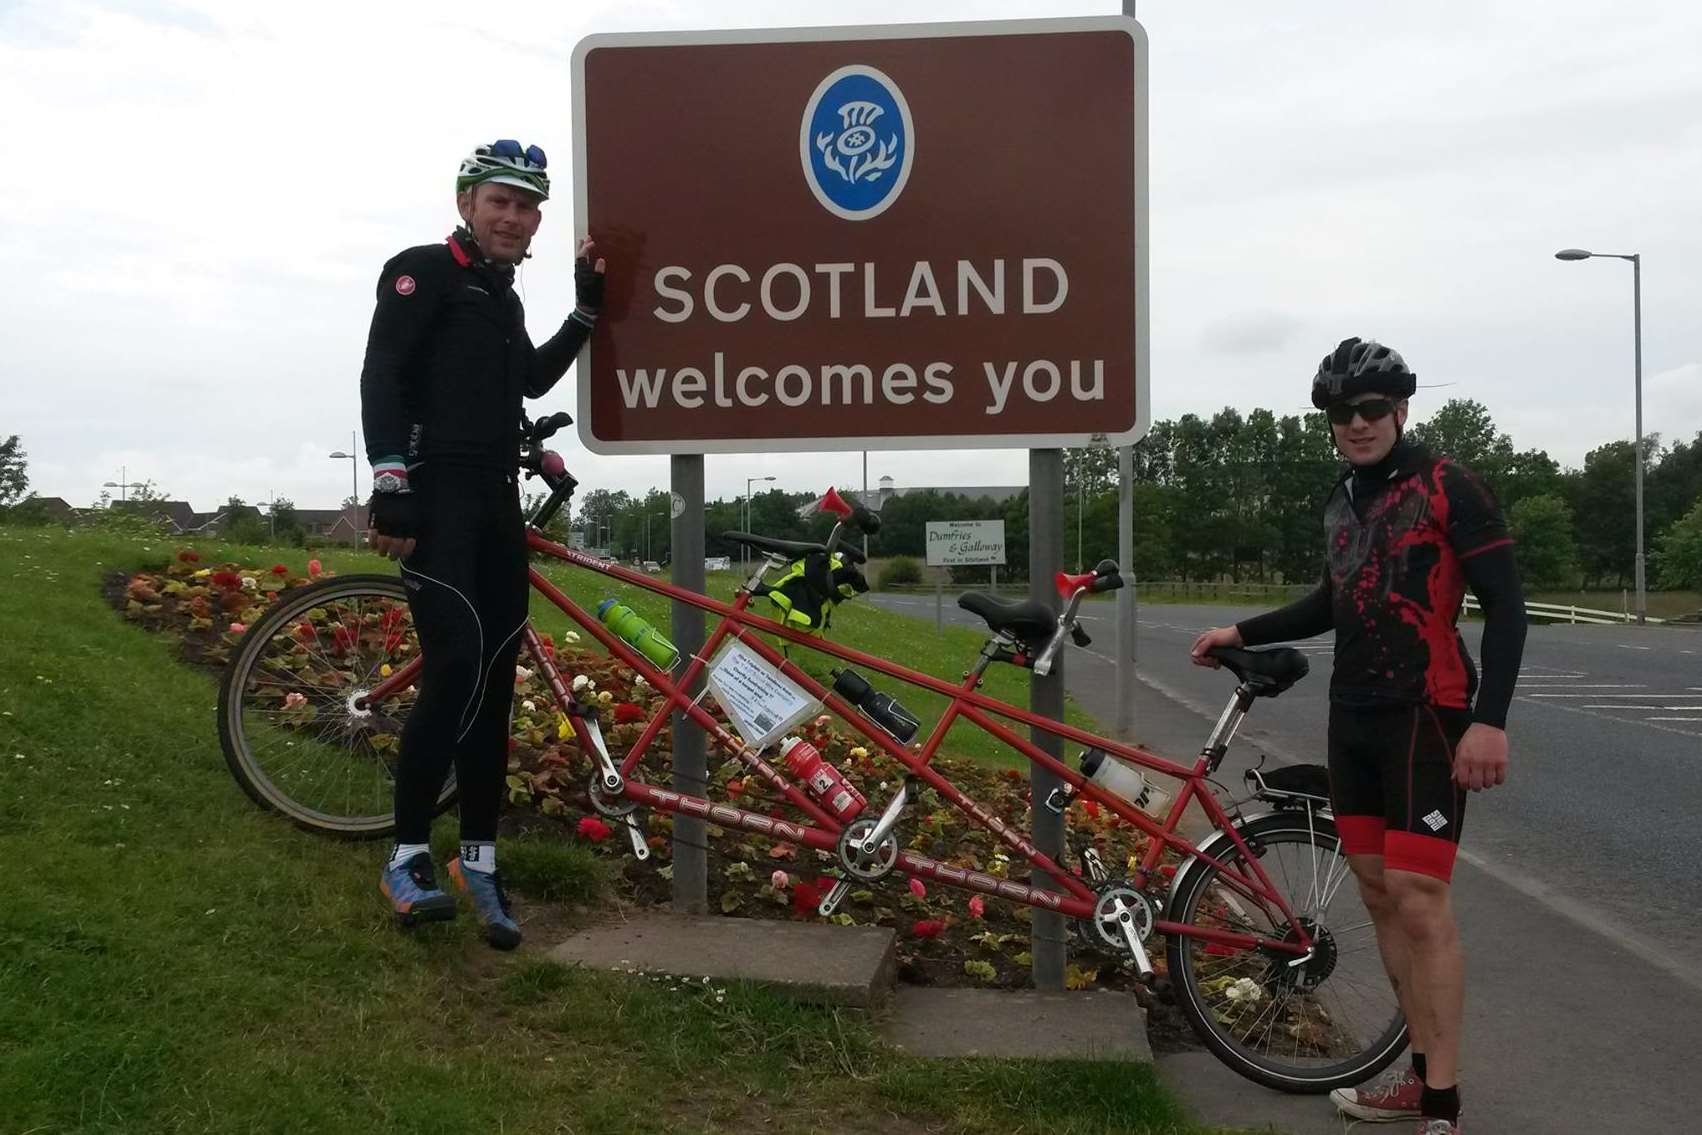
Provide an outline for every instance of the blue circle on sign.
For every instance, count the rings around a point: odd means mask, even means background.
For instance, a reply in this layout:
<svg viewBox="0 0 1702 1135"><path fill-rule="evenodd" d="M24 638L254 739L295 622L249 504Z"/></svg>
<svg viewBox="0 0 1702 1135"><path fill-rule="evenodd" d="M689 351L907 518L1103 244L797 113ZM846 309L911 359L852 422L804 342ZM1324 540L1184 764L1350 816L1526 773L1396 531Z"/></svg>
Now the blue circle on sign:
<svg viewBox="0 0 1702 1135"><path fill-rule="evenodd" d="M914 160L915 136L910 111L901 91L889 77L873 67L857 64L838 68L819 84L804 110L800 139L800 154L807 182L818 201L832 214L848 220L864 220L879 215L896 201L908 179Z"/></svg>

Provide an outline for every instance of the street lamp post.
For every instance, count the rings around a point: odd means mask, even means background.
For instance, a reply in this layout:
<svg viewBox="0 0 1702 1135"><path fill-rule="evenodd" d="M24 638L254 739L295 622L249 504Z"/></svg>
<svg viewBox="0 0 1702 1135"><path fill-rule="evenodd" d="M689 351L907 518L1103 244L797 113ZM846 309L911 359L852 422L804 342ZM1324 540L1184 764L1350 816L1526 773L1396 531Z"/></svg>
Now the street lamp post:
<svg viewBox="0 0 1702 1135"><path fill-rule="evenodd" d="M351 446L349 452L335 451L328 455L330 459L348 459L351 463L351 498L358 503L358 459L355 451L355 433L351 430Z"/></svg>
<svg viewBox="0 0 1702 1135"><path fill-rule="evenodd" d="M127 466L121 466L121 480L117 482L107 481L102 483L103 488L119 487L121 491L121 502L127 499L127 488L132 487L143 488L147 482L127 482Z"/></svg>
<svg viewBox="0 0 1702 1135"><path fill-rule="evenodd" d="M1629 261L1633 267L1634 299L1634 362L1635 428L1633 449L1635 488L1635 541L1634 578L1636 593L1636 614L1639 625L1646 622L1646 590L1644 540L1644 465L1641 386L1641 353L1640 254L1602 254L1576 248L1567 248L1555 253L1556 258L1565 261L1577 261L1592 258L1615 258Z"/></svg>
<svg viewBox="0 0 1702 1135"><path fill-rule="evenodd" d="M746 483L744 529L749 532L751 524L751 487L756 481L771 482L776 480L776 476L762 476L760 477L747 477ZM748 550L741 544L741 564L747 560Z"/></svg>

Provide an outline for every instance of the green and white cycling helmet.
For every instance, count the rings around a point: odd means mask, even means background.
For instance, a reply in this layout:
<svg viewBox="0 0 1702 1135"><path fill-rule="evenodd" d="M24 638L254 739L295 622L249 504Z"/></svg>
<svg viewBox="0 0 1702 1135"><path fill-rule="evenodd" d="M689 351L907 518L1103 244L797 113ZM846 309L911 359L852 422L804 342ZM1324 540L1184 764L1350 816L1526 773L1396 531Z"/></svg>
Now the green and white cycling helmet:
<svg viewBox="0 0 1702 1135"><path fill-rule="evenodd" d="M488 145L480 145L462 161L456 180L457 193L483 183L493 183L514 186L537 194L546 201L549 196L549 179L546 171L547 159L542 149L534 145L522 147L520 143L511 139L502 139Z"/></svg>

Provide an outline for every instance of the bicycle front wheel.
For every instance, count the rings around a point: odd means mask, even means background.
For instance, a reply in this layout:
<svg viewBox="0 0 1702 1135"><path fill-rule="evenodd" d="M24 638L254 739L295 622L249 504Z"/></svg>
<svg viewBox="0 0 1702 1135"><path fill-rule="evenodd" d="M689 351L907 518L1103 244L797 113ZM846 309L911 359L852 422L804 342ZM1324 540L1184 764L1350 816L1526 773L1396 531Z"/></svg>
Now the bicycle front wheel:
<svg viewBox="0 0 1702 1135"><path fill-rule="evenodd" d="M246 633L233 654L221 685L217 725L227 764L244 791L261 806L281 814L304 829L357 839L385 837L394 831L393 793L401 730L416 698L413 686L369 704L365 695L384 677L418 656L419 648L405 589L399 579L378 574L330 578L286 593ZM457 790L451 773L436 805L439 813L453 804Z"/></svg>
<svg viewBox="0 0 1702 1135"><path fill-rule="evenodd" d="M1361 899L1331 818L1299 809L1257 818L1237 831L1315 944L1311 958L1294 966L1295 955L1268 949L1239 949L1180 933L1169 938L1167 953L1170 977L1178 1003L1205 1044L1236 1072L1265 1086L1294 1093L1318 1093L1363 1082L1393 1062L1407 1044L1406 1022L1382 964L1370 915ZM1212 865L1198 862L1184 878L1170 908L1172 920L1205 929L1298 941L1296 930L1271 903L1255 898ZM1238 874L1252 876L1247 857L1228 838L1219 838L1203 848Z"/></svg>

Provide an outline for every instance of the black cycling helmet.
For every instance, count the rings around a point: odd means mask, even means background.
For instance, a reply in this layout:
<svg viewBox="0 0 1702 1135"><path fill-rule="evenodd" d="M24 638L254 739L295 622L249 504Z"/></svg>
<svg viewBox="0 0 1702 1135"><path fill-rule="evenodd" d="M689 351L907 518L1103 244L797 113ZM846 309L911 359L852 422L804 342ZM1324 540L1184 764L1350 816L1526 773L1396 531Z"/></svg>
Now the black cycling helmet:
<svg viewBox="0 0 1702 1135"><path fill-rule="evenodd" d="M1343 340L1332 353L1322 359L1313 381L1312 402L1317 409L1324 410L1332 403L1364 393L1379 393L1398 399L1408 399L1416 389L1416 377L1398 352L1375 341L1352 337Z"/></svg>

